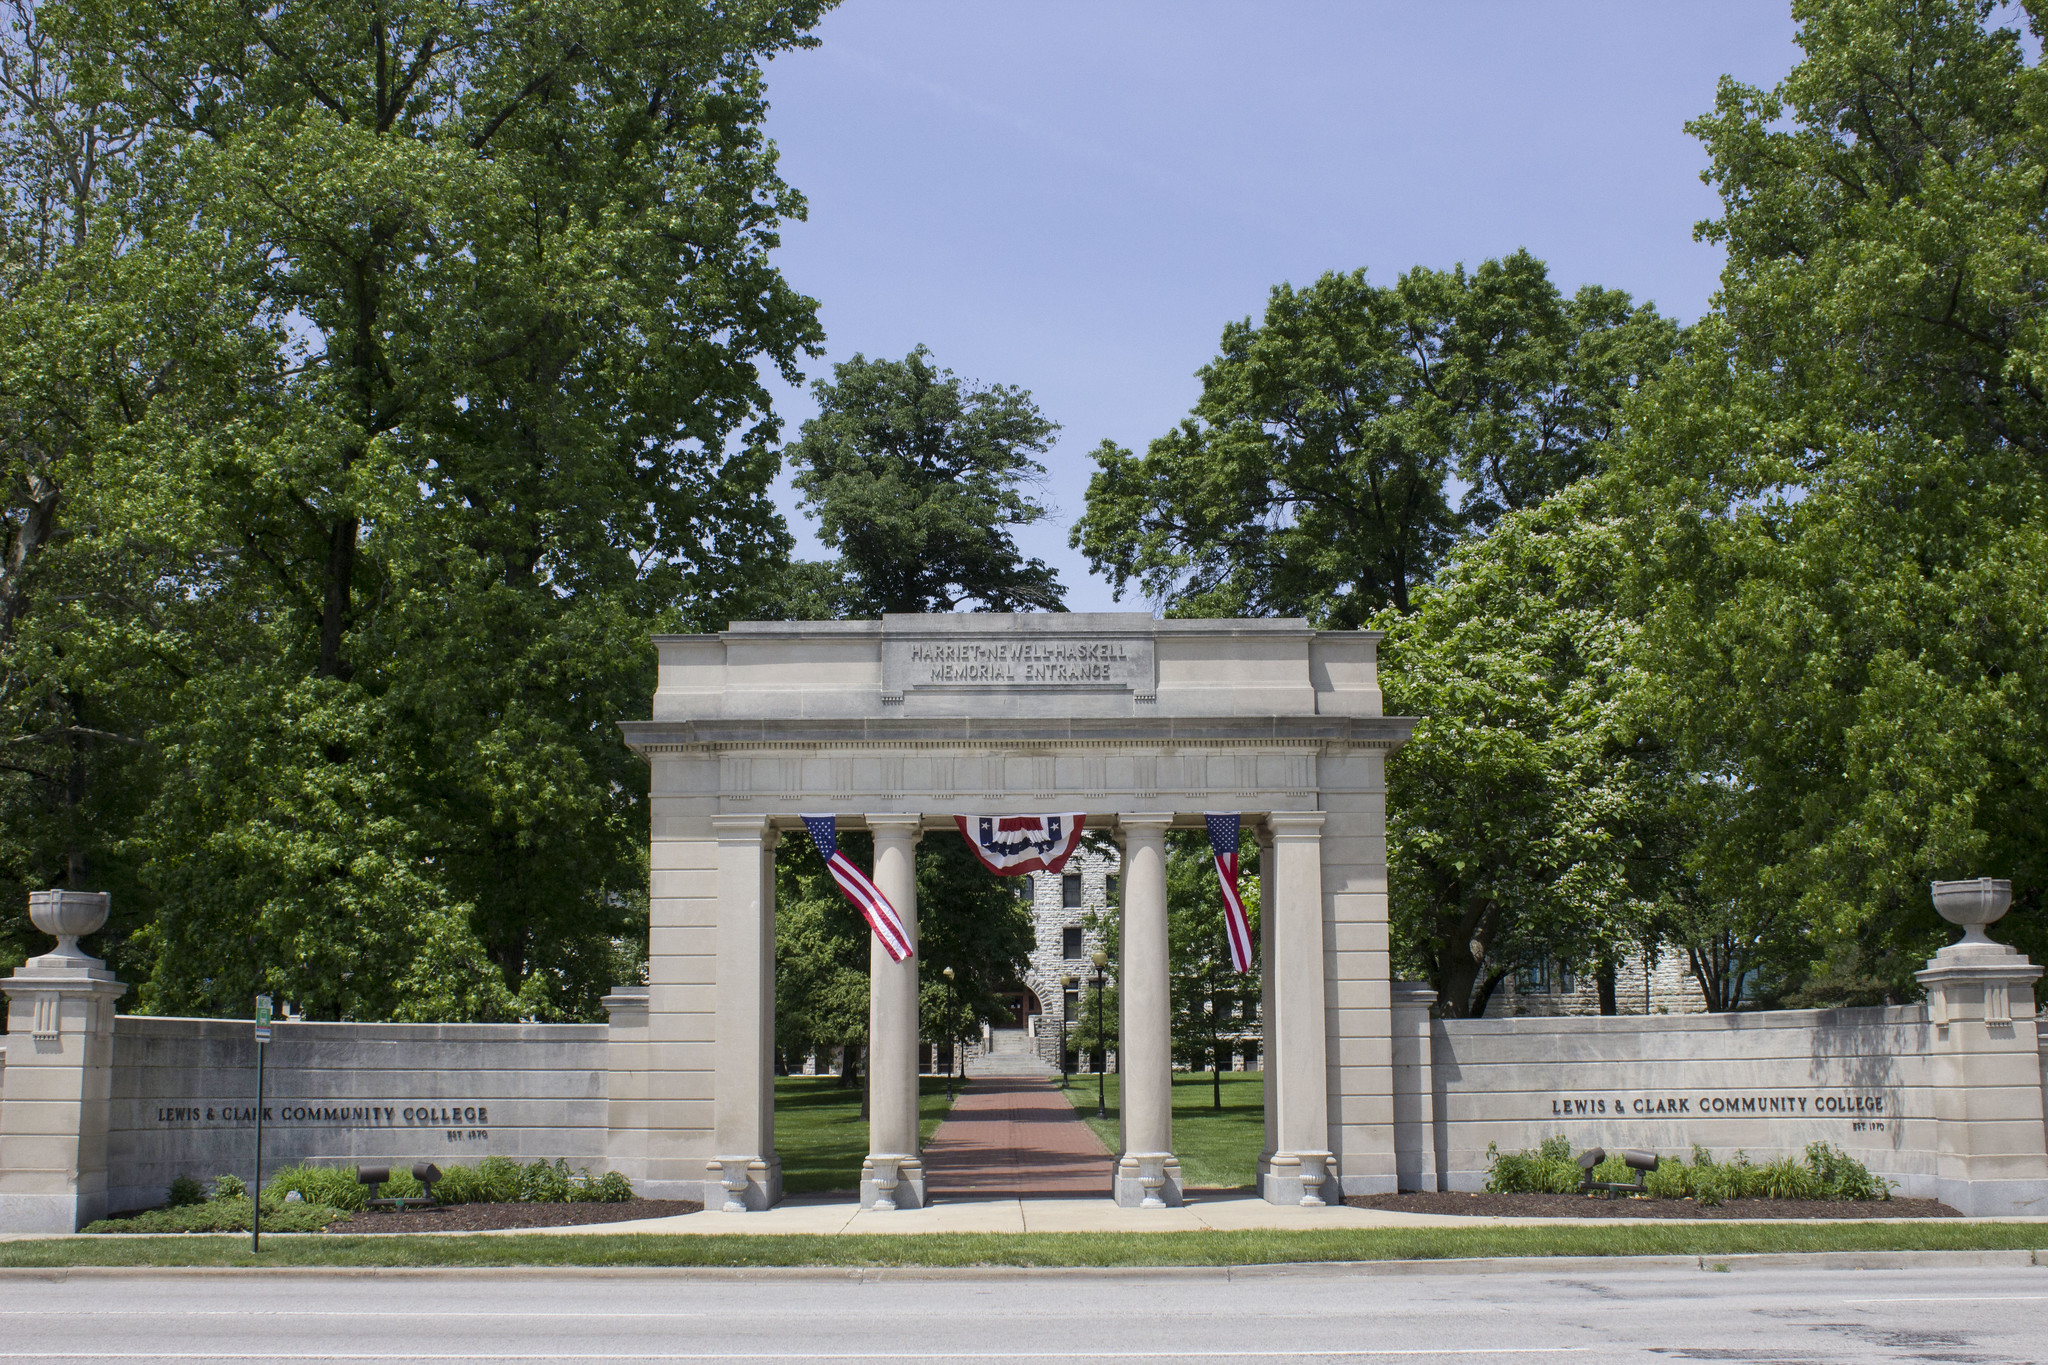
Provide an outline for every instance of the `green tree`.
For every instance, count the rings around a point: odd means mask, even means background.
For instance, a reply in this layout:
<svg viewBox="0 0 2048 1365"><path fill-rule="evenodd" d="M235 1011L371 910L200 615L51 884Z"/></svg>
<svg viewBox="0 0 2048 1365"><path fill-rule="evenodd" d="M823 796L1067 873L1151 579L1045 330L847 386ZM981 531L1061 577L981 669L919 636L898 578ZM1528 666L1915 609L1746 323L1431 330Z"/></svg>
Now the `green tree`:
<svg viewBox="0 0 2048 1365"><path fill-rule="evenodd" d="M836 566L798 566L797 602L849 613L952 612L969 603L990 612L1062 610L1064 593L1051 567L1020 552L1013 529L1042 521L1049 512L1026 491L1046 474L1036 457L1046 452L1058 427L1039 412L1027 391L1004 385L975 386L936 366L921 345L901 361L854 359L834 367L833 379L813 384L820 414L806 422L787 452L804 505L818 517L820 538L841 556Z"/></svg>
<svg viewBox="0 0 2048 1365"><path fill-rule="evenodd" d="M1599 467L1604 442L1616 435L1625 397L1654 372L1673 346L1673 325L1622 293L1588 286L1566 299L1535 257L1519 252L1470 272L1412 269L1389 288L1369 285L1364 271L1325 275L1308 289L1274 288L1261 326L1248 319L1225 327L1219 356L1201 370L1202 398L1176 431L1155 440L1142 460L1106 441L1098 450L1085 512L1070 537L1120 594L1132 582L1179 615L1302 615L1331 628L1356 627L1385 605L1408 611L1411 597L1463 535L1543 498ZM1461 507L1450 503L1453 476L1468 486Z"/></svg>
<svg viewBox="0 0 2048 1365"><path fill-rule="evenodd" d="M145 870L155 914L115 955L150 1009L216 1013L268 986L323 1017L586 1017L644 920L644 775L611 726L644 706L653 679L646 629L715 624L789 542L766 494L777 435L757 366L792 367L818 340L813 304L790 290L767 261L781 217L802 212L761 132L763 60L806 39L822 2L480 8L303 0L268 8L94 0L43 13L63 50L72 107L102 110L132 138L118 302L136 310L187 297L195 273L220 324L186 328L241 344L177 352L207 384L173 384L92 458L98 553L130 569L128 603L72 635L71 668L103 676L144 655L163 691L146 737L161 776L122 847Z"/></svg>
<svg viewBox="0 0 2048 1365"><path fill-rule="evenodd" d="M2043 770L2048 770L2048 610L2048 412L2040 380L2048 364L2038 320L2048 291L2048 232L2037 207L2048 164L2048 79L2015 32L1990 26L1993 5L1965 0L1802 0L1794 6L1803 60L1770 92L1724 80L1714 111L1691 126L1706 145L1723 212L1700 231L1727 251L1719 315L1707 321L1644 401L1615 460L1644 513L1639 560L1658 704L1690 746L1692 767L1716 772L1730 794L1728 816L1704 828L1698 863L1734 917L1777 924L1788 1001L1868 1004L1916 994L1911 973L1946 934L1929 907L1928 879L1990 873L2014 878L2017 909L2002 932L2037 951L2044 938Z"/></svg>
<svg viewBox="0 0 2048 1365"><path fill-rule="evenodd" d="M1522 961L1554 958L1610 972L1629 944L1646 944L1657 869L1646 866L1645 851L1665 825L1677 770L1640 706L1645 684L1632 650L1640 628L1620 604L1628 563L1618 521L1603 511L1599 484L1586 479L1537 507L1502 517L1487 537L1460 546L1433 583L1417 592L1412 613L1383 612L1380 675L1389 713L1421 716L1414 736L1388 763L1389 873L1395 966L1430 982L1447 1017L1480 1016L1498 983Z"/></svg>
<svg viewBox="0 0 2048 1365"><path fill-rule="evenodd" d="M921 840L917 855L921 1032L938 1043L972 1034L1003 1011L1001 994L1021 980L1034 940L1034 923L1014 881L989 876L958 837L942 829ZM787 1056L801 1055L818 1046L864 1046L867 1036L871 929L838 890L807 837L787 837L777 855L777 1040ZM862 869L872 868L872 838L863 831L842 831L841 847Z"/></svg>
<svg viewBox="0 0 2048 1365"><path fill-rule="evenodd" d="M1222 1108L1220 1076L1226 1051L1245 1035L1258 1035L1262 1022L1257 1017L1262 965L1255 957L1252 971L1240 974L1232 964L1225 932L1222 895L1206 833L1173 830L1169 835L1167 870L1171 1030L1175 1061L1191 1070L1212 1070L1212 1108ZM1240 887L1254 944L1259 940L1257 856L1256 838L1249 829L1241 831Z"/></svg>

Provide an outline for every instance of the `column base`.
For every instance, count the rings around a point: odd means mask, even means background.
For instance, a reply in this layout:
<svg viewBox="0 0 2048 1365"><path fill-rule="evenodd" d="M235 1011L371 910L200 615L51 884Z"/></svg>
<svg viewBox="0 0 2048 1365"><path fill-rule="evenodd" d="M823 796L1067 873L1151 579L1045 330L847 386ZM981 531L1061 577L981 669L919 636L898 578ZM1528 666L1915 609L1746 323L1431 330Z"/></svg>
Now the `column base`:
<svg viewBox="0 0 2048 1365"><path fill-rule="evenodd" d="M865 1210L886 1211L923 1208L927 1204L924 1166L918 1155L875 1153L864 1159L859 1187L860 1207Z"/></svg>
<svg viewBox="0 0 2048 1365"><path fill-rule="evenodd" d="M703 1204L707 1211L742 1212L763 1211L774 1206L782 1198L782 1173L779 1155L772 1154L767 1157L743 1156L711 1158L706 1164L708 1177L704 1184Z"/></svg>
<svg viewBox="0 0 2048 1365"><path fill-rule="evenodd" d="M1112 1196L1117 1206L1145 1208L1179 1207L1183 1204L1182 1173L1177 1159L1172 1153L1128 1153L1119 1159L1112 1178Z"/></svg>
<svg viewBox="0 0 2048 1365"><path fill-rule="evenodd" d="M1934 1183L1934 1197L1967 1217L2048 1214L2048 1180L2014 1179L1996 1179L1974 1180L1937 1178Z"/></svg>
<svg viewBox="0 0 2048 1365"><path fill-rule="evenodd" d="M0 1193L0 1233L76 1233L88 1223L105 1216L104 1195L99 1201L100 1207L95 1208L77 1193L11 1193Z"/></svg>
<svg viewBox="0 0 2048 1365"><path fill-rule="evenodd" d="M1342 1195L1336 1178L1333 1153L1325 1151L1276 1152L1261 1162L1260 1181L1261 1196L1268 1203L1287 1206L1318 1207L1341 1202Z"/></svg>

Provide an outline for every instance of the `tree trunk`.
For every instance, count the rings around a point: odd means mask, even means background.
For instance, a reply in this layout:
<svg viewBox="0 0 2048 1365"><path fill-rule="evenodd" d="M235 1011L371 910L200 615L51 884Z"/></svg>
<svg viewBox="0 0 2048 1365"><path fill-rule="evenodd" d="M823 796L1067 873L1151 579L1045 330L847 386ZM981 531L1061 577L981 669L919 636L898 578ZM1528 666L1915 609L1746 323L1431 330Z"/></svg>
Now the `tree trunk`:
<svg viewBox="0 0 2048 1365"><path fill-rule="evenodd" d="M1597 965L1596 974L1599 1013L1603 1016L1614 1016L1618 1014L1617 983L1617 968L1611 960L1602 959Z"/></svg>
<svg viewBox="0 0 2048 1365"><path fill-rule="evenodd" d="M6 547L6 559L0 566L0 647L12 641L27 606L27 580L35 560L54 534L61 491L59 484L33 469L23 469L18 476L29 492L29 507L16 533Z"/></svg>
<svg viewBox="0 0 2048 1365"><path fill-rule="evenodd" d="M319 648L318 672L320 676L348 679L353 669L342 656L343 637L352 608L352 584L360 527L357 519L350 517L337 522L331 529L329 553L326 568Z"/></svg>

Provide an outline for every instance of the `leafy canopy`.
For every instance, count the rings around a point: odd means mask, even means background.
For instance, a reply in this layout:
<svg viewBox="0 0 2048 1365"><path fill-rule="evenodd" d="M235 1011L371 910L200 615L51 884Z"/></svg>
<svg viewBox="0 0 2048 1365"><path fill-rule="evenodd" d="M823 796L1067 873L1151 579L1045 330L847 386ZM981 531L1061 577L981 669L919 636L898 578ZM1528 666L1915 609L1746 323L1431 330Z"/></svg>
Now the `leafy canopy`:
<svg viewBox="0 0 2048 1365"><path fill-rule="evenodd" d="M1143 458L1104 442L1072 540L1120 594L1131 581L1176 613L1195 615L1300 615L1332 628L1357 627L1387 604L1402 610L1459 539L1601 467L1601 445L1616 434L1624 398L1656 370L1673 345L1673 325L1621 292L1586 286L1567 299L1530 254L1521 251L1471 272L1412 269L1388 287L1370 285L1364 271L1325 275L1309 288L1275 287L1260 326L1248 319L1226 326L1218 357L1200 371L1203 396L1177 430L1154 440ZM1453 478L1467 486L1462 502L1453 506Z"/></svg>
<svg viewBox="0 0 2048 1365"><path fill-rule="evenodd" d="M853 358L813 385L821 413L806 422L787 452L804 506L818 516L820 539L840 553L835 583L799 582L796 595L813 610L856 615L889 612L952 612L968 604L989 612L1062 610L1065 592L1046 563L1022 556L1013 529L1043 521L1048 509L1025 491L1046 473L1039 461L1059 427L1041 414L1026 391L1005 385L975 386L936 366L922 345L900 361Z"/></svg>

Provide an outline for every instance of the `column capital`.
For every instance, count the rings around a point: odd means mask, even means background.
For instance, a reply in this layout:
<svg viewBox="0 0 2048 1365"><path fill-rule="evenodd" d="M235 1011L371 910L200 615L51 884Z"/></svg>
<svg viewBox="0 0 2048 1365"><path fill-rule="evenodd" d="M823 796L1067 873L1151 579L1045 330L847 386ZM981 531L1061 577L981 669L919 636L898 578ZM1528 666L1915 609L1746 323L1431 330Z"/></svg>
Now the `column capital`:
<svg viewBox="0 0 2048 1365"><path fill-rule="evenodd" d="M885 834L900 837L907 836L912 843L918 842L923 834L923 816L915 813L869 813L863 817L870 831L879 838Z"/></svg>
<svg viewBox="0 0 2048 1365"><path fill-rule="evenodd" d="M721 843L746 841L750 839L758 843L772 832L768 816L764 814L726 814L711 816L711 823L715 836Z"/></svg>
<svg viewBox="0 0 2048 1365"><path fill-rule="evenodd" d="M1326 813L1319 811L1277 811L1267 814L1266 824L1274 840L1319 838L1320 831L1326 820Z"/></svg>
<svg viewBox="0 0 2048 1365"><path fill-rule="evenodd" d="M1123 838L1137 837L1148 840L1162 840L1165 832L1170 828L1175 817L1171 812L1159 813L1140 813L1122 814L1117 817L1117 834Z"/></svg>

